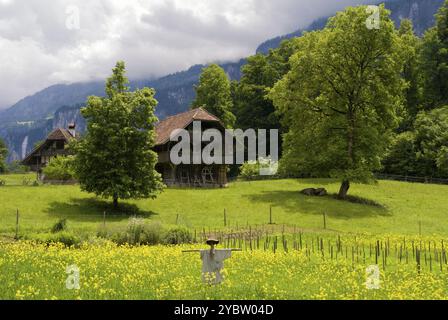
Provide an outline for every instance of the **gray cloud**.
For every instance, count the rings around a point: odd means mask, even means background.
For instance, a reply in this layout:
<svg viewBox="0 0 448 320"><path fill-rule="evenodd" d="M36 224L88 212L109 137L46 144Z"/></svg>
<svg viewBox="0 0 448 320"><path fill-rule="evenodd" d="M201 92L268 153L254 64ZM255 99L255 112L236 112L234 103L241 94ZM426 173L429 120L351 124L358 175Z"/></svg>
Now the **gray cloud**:
<svg viewBox="0 0 448 320"><path fill-rule="evenodd" d="M126 61L130 78L154 77L185 69L194 64L216 61L229 61L253 54L258 45L269 38L291 32L310 23L318 17L328 15L349 5L370 2L363 0L218 0L138 0L134 1L108 0L85 1L77 0L43 0L37 1L15 0L0 0L0 77L2 81L0 88L0 108L8 107L21 98L53 84L101 79L108 75L116 60L122 59ZM66 10L71 4L79 8L80 30L70 30L65 26L69 15Z"/></svg>

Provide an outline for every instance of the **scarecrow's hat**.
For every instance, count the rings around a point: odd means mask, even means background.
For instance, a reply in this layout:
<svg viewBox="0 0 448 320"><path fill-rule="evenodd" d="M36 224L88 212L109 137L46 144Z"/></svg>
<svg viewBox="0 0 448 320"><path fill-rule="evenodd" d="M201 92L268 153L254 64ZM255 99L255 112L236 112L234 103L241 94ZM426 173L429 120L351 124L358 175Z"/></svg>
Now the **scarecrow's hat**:
<svg viewBox="0 0 448 320"><path fill-rule="evenodd" d="M209 245L217 245L219 242L219 240L212 238L208 238L210 239L207 239L206 243Z"/></svg>

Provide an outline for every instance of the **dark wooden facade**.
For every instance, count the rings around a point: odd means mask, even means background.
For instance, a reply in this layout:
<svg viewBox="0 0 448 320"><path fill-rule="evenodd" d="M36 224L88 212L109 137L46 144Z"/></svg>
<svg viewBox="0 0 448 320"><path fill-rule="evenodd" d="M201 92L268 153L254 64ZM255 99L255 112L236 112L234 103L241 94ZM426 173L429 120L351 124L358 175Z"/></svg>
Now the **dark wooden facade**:
<svg viewBox="0 0 448 320"><path fill-rule="evenodd" d="M156 126L156 134L157 136L155 150L158 154L158 163L156 167L157 171L161 173L165 184L169 186L202 187L223 187L227 186L227 166L223 164L215 164L211 165L201 164L186 164L174 165L170 160L170 154L171 148L177 143L169 141L171 133L177 129L185 129L190 132L190 138L193 126L193 122L197 121L201 122L201 128L203 131L212 128L217 129L224 134L225 128L219 119L202 108L198 108L168 118L160 122Z"/></svg>

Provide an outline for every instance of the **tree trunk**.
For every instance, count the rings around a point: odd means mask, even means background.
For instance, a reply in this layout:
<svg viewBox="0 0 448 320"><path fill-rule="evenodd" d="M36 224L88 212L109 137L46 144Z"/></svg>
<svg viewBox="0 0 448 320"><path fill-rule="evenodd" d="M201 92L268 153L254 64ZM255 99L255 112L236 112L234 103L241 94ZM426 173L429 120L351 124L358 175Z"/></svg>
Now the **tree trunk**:
<svg viewBox="0 0 448 320"><path fill-rule="evenodd" d="M350 187L350 183L349 180L343 180L338 194L338 198L342 199L346 199L348 191Z"/></svg>
<svg viewBox="0 0 448 320"><path fill-rule="evenodd" d="M113 197L113 205L116 210L118 207L118 197L119 196L115 195Z"/></svg>

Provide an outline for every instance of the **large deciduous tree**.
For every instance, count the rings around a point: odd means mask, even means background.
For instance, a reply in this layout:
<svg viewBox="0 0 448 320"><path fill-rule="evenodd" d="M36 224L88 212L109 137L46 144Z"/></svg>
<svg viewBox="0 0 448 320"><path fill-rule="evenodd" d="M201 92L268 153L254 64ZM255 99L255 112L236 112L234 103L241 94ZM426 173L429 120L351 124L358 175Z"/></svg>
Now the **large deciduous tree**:
<svg viewBox="0 0 448 320"><path fill-rule="evenodd" d="M196 93L196 97L192 104L192 107L202 107L221 119L225 126L229 128L233 127L236 119L232 111L232 107L231 86L230 81L225 72L221 67L215 64L212 64L204 68L200 76L199 83L195 88Z"/></svg>
<svg viewBox="0 0 448 320"><path fill-rule="evenodd" d="M298 51L291 59L291 71L275 85L270 95L289 129L284 136L284 147L281 165L291 172L316 176L329 176L341 179L339 198L346 198L351 182L368 182L373 180L373 171L380 168L380 162L392 132L398 123L397 111L402 105L404 82L401 74L403 66L402 42L389 16L390 12L380 6L380 29L372 29L365 26L370 14L364 5L354 8L349 8L330 19L324 30L305 34L299 41Z"/></svg>
<svg viewBox="0 0 448 320"><path fill-rule="evenodd" d="M154 198L163 187L160 174L156 172L157 154L152 150L155 140L154 124L158 121L154 113L157 102L154 97L154 89L144 88L131 93L127 85L128 81L125 75L125 62L118 62L111 77L106 80L106 98L92 96L88 98L87 106L82 109L82 114L87 121L87 133L74 147L76 155L74 165L82 190L107 198L112 198L114 207L118 206L118 199L143 198Z"/></svg>
<svg viewBox="0 0 448 320"><path fill-rule="evenodd" d="M272 50L267 55L259 54L248 58L247 63L241 68L242 76L240 82L236 85L234 99L234 113L237 119L237 127L244 129L252 128L255 129L280 129L281 125L272 100L266 96L275 83L283 77L289 70L289 59L294 52L296 39L293 39L283 42L279 48Z"/></svg>
<svg viewBox="0 0 448 320"><path fill-rule="evenodd" d="M0 173L4 173L6 170L6 158L8 154L8 149L6 145L2 139L0 139Z"/></svg>
<svg viewBox="0 0 448 320"><path fill-rule="evenodd" d="M386 157L383 161L384 168L384 172L401 175L411 175L432 178L448 178L448 106L444 106L428 111L421 111L417 116L413 124L414 130L405 132L398 135L390 146Z"/></svg>
<svg viewBox="0 0 448 320"><path fill-rule="evenodd" d="M426 109L431 109L448 104L448 0L446 0L436 15L436 26L428 30L423 37L423 43L421 53L421 65L420 72L423 76L424 81L423 85L425 102Z"/></svg>
<svg viewBox="0 0 448 320"><path fill-rule="evenodd" d="M448 106L444 106L430 111L418 113L415 123L415 144L417 152L416 155L418 160L420 172L421 175L432 177L448 177Z"/></svg>
<svg viewBox="0 0 448 320"><path fill-rule="evenodd" d="M398 32L403 42L403 51L405 59L403 73L403 77L406 82L406 88L404 94L404 113L402 116L402 122L400 123L399 132L411 129L414 121L421 107L422 93L421 86L422 88L421 78L419 70L419 53L421 45L421 41L414 33L412 21L408 19L402 19Z"/></svg>

